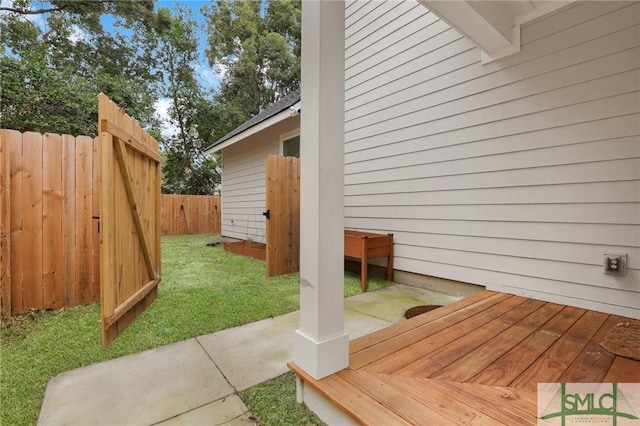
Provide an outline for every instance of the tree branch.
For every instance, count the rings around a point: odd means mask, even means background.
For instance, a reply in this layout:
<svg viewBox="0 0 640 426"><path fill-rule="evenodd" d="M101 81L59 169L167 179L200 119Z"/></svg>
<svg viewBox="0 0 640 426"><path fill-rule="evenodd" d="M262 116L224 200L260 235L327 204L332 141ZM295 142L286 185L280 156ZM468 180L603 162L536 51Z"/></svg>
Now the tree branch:
<svg viewBox="0 0 640 426"><path fill-rule="evenodd" d="M32 15L48 13L57 12L61 12L69 9L72 3L67 3L62 5L54 7L49 8L33 9L28 9L11 7L5 6L0 6L0 12L11 12L23 15ZM116 0L95 0L91 1L78 1L74 4L77 6L79 4L89 5L113 3ZM1 5L2 0L0 0Z"/></svg>
<svg viewBox="0 0 640 426"><path fill-rule="evenodd" d="M53 12L59 12L65 10L68 6L64 6L44 9L38 9L34 10L9 7L4 7L0 6L0 11L11 12L20 14L25 15L31 15L48 13Z"/></svg>

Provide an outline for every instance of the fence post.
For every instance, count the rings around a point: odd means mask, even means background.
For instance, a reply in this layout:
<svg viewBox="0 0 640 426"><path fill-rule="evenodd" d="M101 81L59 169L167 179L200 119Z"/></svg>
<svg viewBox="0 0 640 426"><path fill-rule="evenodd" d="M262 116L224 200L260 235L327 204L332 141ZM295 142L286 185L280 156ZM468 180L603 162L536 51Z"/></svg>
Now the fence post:
<svg viewBox="0 0 640 426"><path fill-rule="evenodd" d="M10 161L8 145L5 139L5 131L0 129L0 317L12 315L11 292L11 276L10 245Z"/></svg>

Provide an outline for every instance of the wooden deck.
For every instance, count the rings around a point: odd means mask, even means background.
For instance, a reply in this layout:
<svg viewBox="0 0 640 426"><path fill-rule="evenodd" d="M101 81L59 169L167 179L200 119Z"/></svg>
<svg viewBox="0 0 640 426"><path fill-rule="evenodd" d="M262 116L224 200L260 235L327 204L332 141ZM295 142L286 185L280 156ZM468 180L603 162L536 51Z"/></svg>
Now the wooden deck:
<svg viewBox="0 0 640 426"><path fill-rule="evenodd" d="M640 362L610 354L600 347L599 343L609 330L624 318L598 312L488 291L470 297L354 340L350 344L350 368L318 381L307 375L294 364L289 365L302 380L359 423L370 425L536 424L536 383L574 382L581 383L604 382L640 382Z"/></svg>

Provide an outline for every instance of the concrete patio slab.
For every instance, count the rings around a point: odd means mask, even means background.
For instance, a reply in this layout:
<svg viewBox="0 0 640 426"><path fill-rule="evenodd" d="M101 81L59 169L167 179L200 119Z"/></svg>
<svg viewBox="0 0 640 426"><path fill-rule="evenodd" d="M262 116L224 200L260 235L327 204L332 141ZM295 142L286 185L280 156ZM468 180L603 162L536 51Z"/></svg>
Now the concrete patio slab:
<svg viewBox="0 0 640 426"><path fill-rule="evenodd" d="M69 371L55 377L50 381L45 396L39 421L39 425L151 425L202 406L232 394L233 390L205 352L195 339L185 341Z"/></svg>
<svg viewBox="0 0 640 426"><path fill-rule="evenodd" d="M299 311L229 329L67 372L52 378L47 389L39 421L39 425L186 425L197 424L234 426L253 424L245 406L235 393L276 377L288 371L286 364L293 356L293 342L299 319ZM447 304L460 298L404 285L395 285L387 288L350 297L345 300L345 330L351 339L362 336L402 320L404 312L411 307L422 304Z"/></svg>
<svg viewBox="0 0 640 426"><path fill-rule="evenodd" d="M238 392L244 390L289 371L286 364L293 358L293 343L299 320L299 312L293 312L284 315L224 330L197 338L210 357L215 360L216 364L224 373L227 379ZM352 339L372 332L392 324L365 314L345 309L345 330Z"/></svg>
<svg viewBox="0 0 640 426"><path fill-rule="evenodd" d="M452 296L420 288L397 284L377 291L364 293L345 299L345 309L351 310L383 320L393 323L403 320L405 311L411 307L419 305L445 305L460 299L460 297Z"/></svg>
<svg viewBox="0 0 640 426"><path fill-rule="evenodd" d="M377 318L373 316L348 309L345 309L344 314L345 331L349 336L350 340L360 337L386 327L392 324L391 322Z"/></svg>
<svg viewBox="0 0 640 426"><path fill-rule="evenodd" d="M249 417L246 407L240 398L234 394L214 402L188 412L158 424L161 426L180 426L203 425L217 426L246 425L250 425L255 424Z"/></svg>
<svg viewBox="0 0 640 426"><path fill-rule="evenodd" d="M298 324L299 312L294 312L287 314L224 330L197 338L201 345L224 373L226 377L237 391L241 391L282 374L288 371L286 364L291 358L295 331Z"/></svg>

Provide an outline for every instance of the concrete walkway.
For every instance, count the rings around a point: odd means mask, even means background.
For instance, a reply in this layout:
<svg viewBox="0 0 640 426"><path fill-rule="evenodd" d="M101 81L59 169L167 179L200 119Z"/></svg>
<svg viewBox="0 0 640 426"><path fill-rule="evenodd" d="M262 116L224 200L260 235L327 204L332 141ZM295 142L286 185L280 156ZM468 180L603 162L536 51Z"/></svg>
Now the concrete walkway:
<svg viewBox="0 0 640 426"><path fill-rule="evenodd" d="M217 332L63 373L51 379L47 388L38 424L44 425L249 425L253 423L247 409L236 393L289 371L285 364L292 359L294 334L298 324L299 312L294 312L280 316ZM385 289L353 296L345 300L345 328L351 339L364 335L402 320L404 312L410 307L422 304L447 304L459 298L404 285L395 285Z"/></svg>

